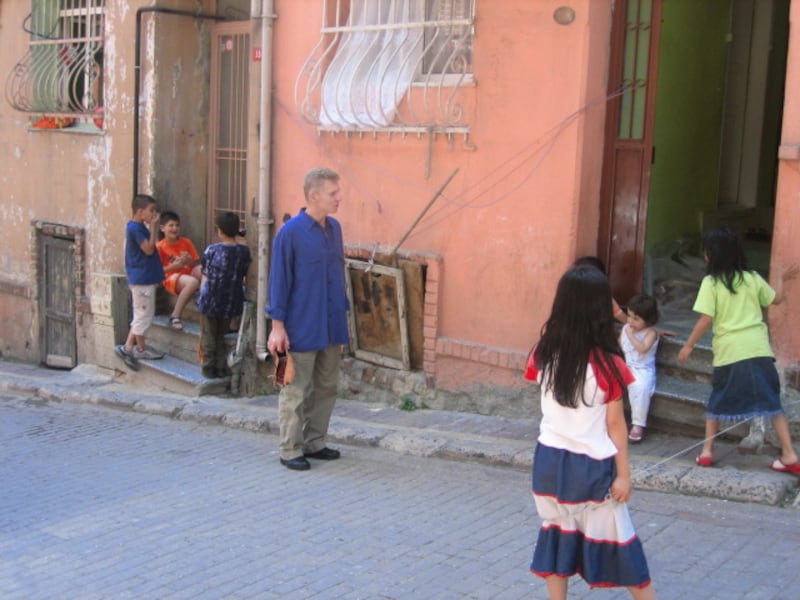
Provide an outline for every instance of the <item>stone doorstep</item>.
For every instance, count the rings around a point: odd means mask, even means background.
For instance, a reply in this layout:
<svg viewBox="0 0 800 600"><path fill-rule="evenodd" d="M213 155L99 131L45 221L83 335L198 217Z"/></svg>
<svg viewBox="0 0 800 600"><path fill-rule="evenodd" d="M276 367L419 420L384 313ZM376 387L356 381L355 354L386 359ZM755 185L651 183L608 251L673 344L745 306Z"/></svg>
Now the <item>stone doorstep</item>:
<svg viewBox="0 0 800 600"><path fill-rule="evenodd" d="M132 385L142 385L157 390L162 390L191 397L218 395L224 395L227 391L230 384L230 377L210 379L203 377L200 366L174 357L168 354L161 359L153 360L139 360L140 370L135 373L123 366L125 375L121 376L126 383Z"/></svg>
<svg viewBox="0 0 800 600"><path fill-rule="evenodd" d="M176 393L194 397L226 393L230 383L230 377L211 379L203 378L198 361L198 352L200 332L200 324L196 321L187 319L183 320L184 330L176 330L170 327L168 315L157 315L154 319L153 324L148 332L147 343L167 354L163 359L148 361L140 361L142 365L140 372L147 371L146 385ZM225 336L226 347L228 352L234 351L238 335L233 332Z"/></svg>

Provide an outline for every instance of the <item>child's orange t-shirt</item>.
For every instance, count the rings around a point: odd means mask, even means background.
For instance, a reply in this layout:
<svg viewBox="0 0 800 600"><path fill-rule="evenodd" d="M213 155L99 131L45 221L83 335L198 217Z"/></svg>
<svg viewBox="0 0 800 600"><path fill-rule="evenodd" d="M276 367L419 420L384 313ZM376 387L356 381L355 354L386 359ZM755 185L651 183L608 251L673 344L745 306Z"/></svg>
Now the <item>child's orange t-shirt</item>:
<svg viewBox="0 0 800 600"><path fill-rule="evenodd" d="M157 242L157 248L161 261L163 267L167 267L181 257L184 253L188 253L194 261L199 260L199 256L195 247L189 238L179 237L175 243L170 243L167 239L163 239ZM174 274L191 274L193 267L190 266L167 274L168 277Z"/></svg>

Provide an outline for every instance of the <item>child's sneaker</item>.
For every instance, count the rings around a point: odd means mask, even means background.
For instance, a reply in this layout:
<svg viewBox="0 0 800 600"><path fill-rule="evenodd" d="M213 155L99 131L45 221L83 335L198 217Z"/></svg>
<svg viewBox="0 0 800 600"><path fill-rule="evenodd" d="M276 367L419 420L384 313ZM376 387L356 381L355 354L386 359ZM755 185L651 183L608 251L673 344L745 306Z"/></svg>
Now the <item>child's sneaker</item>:
<svg viewBox="0 0 800 600"><path fill-rule="evenodd" d="M132 353L134 358L138 360L154 360L163 358L165 354L156 350L149 346L145 346L144 350L140 350L134 346Z"/></svg>
<svg viewBox="0 0 800 600"><path fill-rule="evenodd" d="M127 367L134 371L139 371L139 365L137 360L134 356L133 353L125 349L124 345L116 345L115 348L115 353L123 360Z"/></svg>

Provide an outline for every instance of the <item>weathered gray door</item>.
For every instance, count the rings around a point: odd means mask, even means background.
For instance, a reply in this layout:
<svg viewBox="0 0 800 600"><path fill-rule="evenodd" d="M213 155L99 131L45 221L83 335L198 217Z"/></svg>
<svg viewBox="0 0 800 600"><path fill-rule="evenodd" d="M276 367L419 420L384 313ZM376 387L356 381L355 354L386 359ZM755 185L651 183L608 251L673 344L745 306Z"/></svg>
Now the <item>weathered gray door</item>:
<svg viewBox="0 0 800 600"><path fill-rule="evenodd" d="M39 305L41 320L41 344L42 362L47 366L61 368L73 368L77 363L76 346L75 291L74 240L47 235L39 235L40 280L39 285L40 294Z"/></svg>

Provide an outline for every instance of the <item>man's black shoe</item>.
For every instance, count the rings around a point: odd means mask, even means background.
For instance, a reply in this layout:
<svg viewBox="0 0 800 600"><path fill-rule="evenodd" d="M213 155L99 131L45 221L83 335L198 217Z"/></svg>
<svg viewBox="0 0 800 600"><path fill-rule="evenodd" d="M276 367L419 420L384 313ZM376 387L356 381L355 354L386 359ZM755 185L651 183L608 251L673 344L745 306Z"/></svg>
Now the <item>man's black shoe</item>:
<svg viewBox="0 0 800 600"><path fill-rule="evenodd" d="M310 469L310 464L305 457L300 456L290 459L286 459L280 458L280 463L287 468L291 470L303 471Z"/></svg>
<svg viewBox="0 0 800 600"><path fill-rule="evenodd" d="M335 460L339 458L341 454L340 451L326 447L325 447L320 450L312 453L306 453L304 457L309 458L323 460Z"/></svg>

